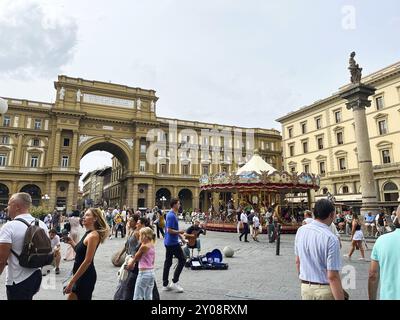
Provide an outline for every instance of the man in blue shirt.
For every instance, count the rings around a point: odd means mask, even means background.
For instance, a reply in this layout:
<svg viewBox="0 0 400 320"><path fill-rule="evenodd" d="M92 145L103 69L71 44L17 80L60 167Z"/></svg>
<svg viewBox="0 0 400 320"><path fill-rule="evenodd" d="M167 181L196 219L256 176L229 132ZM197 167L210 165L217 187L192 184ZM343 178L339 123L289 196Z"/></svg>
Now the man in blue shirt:
<svg viewBox="0 0 400 320"><path fill-rule="evenodd" d="M395 223L396 231L382 235L376 240L371 256L371 263L369 272L368 291L370 300L376 300L379 283L380 283L380 300L400 300L400 275L399 271L400 259L400 251L398 246L400 242L400 225L399 221L400 217L400 206L399 206L396 213L397 218Z"/></svg>
<svg viewBox="0 0 400 320"><path fill-rule="evenodd" d="M367 212L369 213L365 216L365 225L368 232L368 236L370 236L374 234L375 221L375 217L371 212Z"/></svg>
<svg viewBox="0 0 400 320"><path fill-rule="evenodd" d="M164 263L163 276L163 290L168 291L173 290L177 292L184 292L183 288L178 284L179 278L185 264L185 257L181 247L179 243L179 238L184 232L184 230L179 231L179 228L177 214L179 213L180 203L178 199L172 199L170 205L171 203L171 209L168 213L166 217L165 233L164 244L166 248L166 258ZM171 283L169 283L169 272L172 265L172 260L174 256L178 259L178 264L175 270L173 278Z"/></svg>

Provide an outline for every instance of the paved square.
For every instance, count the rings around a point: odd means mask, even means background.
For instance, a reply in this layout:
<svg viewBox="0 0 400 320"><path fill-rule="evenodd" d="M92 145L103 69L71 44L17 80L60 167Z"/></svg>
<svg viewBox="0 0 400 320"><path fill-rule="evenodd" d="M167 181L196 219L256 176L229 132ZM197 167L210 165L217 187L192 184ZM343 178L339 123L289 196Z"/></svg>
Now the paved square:
<svg viewBox="0 0 400 320"><path fill-rule="evenodd" d="M162 239L156 242L156 279L162 300L183 300L190 299L197 300L218 299L222 300L235 299L261 299L300 300L300 286L295 268L294 245L294 235L281 235L281 256L275 256L275 245L269 244L266 235L260 235L258 244L249 237L249 243L240 242L236 233L207 232L206 236L201 235L202 254L217 248L221 250L226 246L230 246L236 251L233 258L223 258L229 265L229 269L216 271L207 270L195 271L185 268L181 275L180 284L185 289L184 293L161 292L162 274L165 252ZM108 300L113 298L117 284L117 273L118 269L111 264L111 256L124 245L124 240L118 239L107 240L99 248L95 258L95 262L98 278L93 296L94 300ZM355 289L348 289L351 299L368 299L367 287L369 263L358 261L360 252L356 251L352 262L343 261L344 269L355 270ZM55 277L54 273L43 278L42 289L34 298L44 300L53 299L65 299L62 293L62 282L72 268L72 262L61 262L61 274ZM6 299L5 288L5 271L0 278L0 300ZM343 241L342 254L347 253L350 243ZM366 251L366 257L369 259L373 244L369 244L370 250ZM189 227L181 222L181 228ZM65 251L66 245L62 244L62 251ZM170 272L171 278L175 260ZM348 271L342 274L346 276Z"/></svg>

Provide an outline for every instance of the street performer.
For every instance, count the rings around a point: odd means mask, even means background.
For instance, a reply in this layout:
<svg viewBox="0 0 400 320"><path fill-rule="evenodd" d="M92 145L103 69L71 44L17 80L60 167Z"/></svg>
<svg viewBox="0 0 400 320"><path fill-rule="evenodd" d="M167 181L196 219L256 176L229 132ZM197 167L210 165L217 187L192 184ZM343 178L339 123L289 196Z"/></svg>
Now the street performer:
<svg viewBox="0 0 400 320"><path fill-rule="evenodd" d="M198 254L200 253L201 247L199 235L201 234L206 235L206 230L200 225L200 221L199 219L195 219L194 224L188 228L184 234L185 239L189 242L187 244L184 248L184 252L187 258L191 257L190 256L190 249L195 248L198 250Z"/></svg>

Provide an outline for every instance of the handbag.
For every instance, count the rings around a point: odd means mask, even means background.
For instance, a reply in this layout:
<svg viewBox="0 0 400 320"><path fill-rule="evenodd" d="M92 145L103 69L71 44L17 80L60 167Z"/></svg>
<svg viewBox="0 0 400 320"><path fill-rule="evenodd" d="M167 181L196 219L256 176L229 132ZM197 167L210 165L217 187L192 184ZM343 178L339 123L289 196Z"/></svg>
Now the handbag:
<svg viewBox="0 0 400 320"><path fill-rule="evenodd" d="M119 270L117 274L120 281L126 281L126 280L128 276L128 272L129 272L126 268L128 264L128 262L131 257L131 255L127 255L125 258L124 262Z"/></svg>

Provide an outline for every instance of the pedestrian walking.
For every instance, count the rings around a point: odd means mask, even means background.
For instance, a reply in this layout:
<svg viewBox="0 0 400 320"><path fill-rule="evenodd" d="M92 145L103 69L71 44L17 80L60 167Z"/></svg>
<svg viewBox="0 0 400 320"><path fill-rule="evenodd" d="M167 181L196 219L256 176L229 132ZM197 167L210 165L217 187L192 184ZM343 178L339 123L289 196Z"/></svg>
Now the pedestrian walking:
<svg viewBox="0 0 400 320"><path fill-rule="evenodd" d="M250 213L250 211L247 211L247 215L244 211L241 213L240 220L243 227L243 230L239 237L239 240L242 241L242 237L244 236L245 240L244 242L250 242L247 240L247 236L249 232L248 221L248 216Z"/></svg>
<svg viewBox="0 0 400 320"><path fill-rule="evenodd" d="M166 217L166 227L165 234L164 243L166 250L166 256L164 264L163 275L163 290L168 291L173 290L177 292L184 292L183 288L179 284L179 278L185 264L186 259L179 243L179 237L183 237L184 230L179 230L178 217L177 219L178 212L179 214L180 203L178 199L172 199L170 204L171 208ZM178 264L176 268L172 279L172 283L169 283L169 272L172 265L172 260L175 256L178 260Z"/></svg>
<svg viewBox="0 0 400 320"><path fill-rule="evenodd" d="M341 265L339 240L332 232L329 227L335 219L335 208L331 201L324 199L320 199L315 203L314 214L315 220L299 228L296 235L295 242L296 268L301 282L301 296L303 300L344 300L344 295L340 275Z"/></svg>
<svg viewBox="0 0 400 320"><path fill-rule="evenodd" d="M361 256L362 257L358 259L365 262L365 255L363 245L364 236L362 231L361 228L361 224L356 213L353 213L352 229L351 238L352 241L350 250L351 251L347 254L343 256L351 259L352 255L356 249L360 251Z"/></svg>
<svg viewBox="0 0 400 320"><path fill-rule="evenodd" d="M97 276L93 260L98 247L108 237L109 231L108 225L104 219L100 209L94 208L89 208L85 214L82 223L86 230L86 232L79 242L77 243L71 238L67 238L67 242L73 247L76 252L75 260L72 272L73 276L64 289L64 293L68 295L68 300L91 300L93 291L95 287Z"/></svg>
<svg viewBox="0 0 400 320"><path fill-rule="evenodd" d="M32 202L31 196L27 193L16 193L11 196L8 202L8 212L9 216L12 220L3 225L0 231L0 276L7 264L6 284L7 300L32 300L33 296L39 291L42 280L41 268L29 268L20 266L20 259L22 254L27 232L27 225L30 225L36 220L29 212ZM44 222L38 221L40 228L44 230L48 238L48 228Z"/></svg>
<svg viewBox="0 0 400 320"><path fill-rule="evenodd" d="M72 239L74 243L77 243L79 239L79 233L81 228L80 221L80 215L79 210L74 210L72 214L68 219L68 223L70 224L70 229L69 234L68 236ZM72 246L69 245L66 251L65 258L64 256L64 261L73 261L75 258L76 253Z"/></svg>

